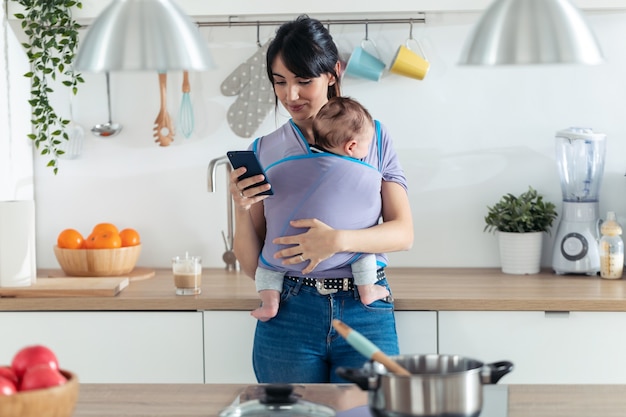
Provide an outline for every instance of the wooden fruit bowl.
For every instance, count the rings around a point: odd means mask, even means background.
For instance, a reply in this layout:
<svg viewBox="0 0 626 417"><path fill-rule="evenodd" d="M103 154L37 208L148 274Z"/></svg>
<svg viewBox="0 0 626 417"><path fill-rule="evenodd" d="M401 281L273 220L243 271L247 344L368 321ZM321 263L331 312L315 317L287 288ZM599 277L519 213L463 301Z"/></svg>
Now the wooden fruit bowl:
<svg viewBox="0 0 626 417"><path fill-rule="evenodd" d="M0 415L3 417L71 417L73 413L78 396L79 388L78 376L68 371L61 370L61 373L69 380L64 384L59 386L43 389L19 392L15 394L7 396L0 396Z"/></svg>
<svg viewBox="0 0 626 417"><path fill-rule="evenodd" d="M55 245L54 250L55 255L59 264L65 273L70 276L96 277L113 276L119 276L130 273L135 267L141 251L141 245L131 246L114 249L68 249L60 248Z"/></svg>

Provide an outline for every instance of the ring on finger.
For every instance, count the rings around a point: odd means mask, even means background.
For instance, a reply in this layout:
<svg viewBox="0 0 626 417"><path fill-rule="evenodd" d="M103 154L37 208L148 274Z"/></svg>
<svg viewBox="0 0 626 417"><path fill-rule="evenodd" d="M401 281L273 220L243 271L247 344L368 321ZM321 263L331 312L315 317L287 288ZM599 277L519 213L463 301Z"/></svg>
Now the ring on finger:
<svg viewBox="0 0 626 417"><path fill-rule="evenodd" d="M306 261L306 260L301 253L299 256L301 261L303 262Z"/></svg>

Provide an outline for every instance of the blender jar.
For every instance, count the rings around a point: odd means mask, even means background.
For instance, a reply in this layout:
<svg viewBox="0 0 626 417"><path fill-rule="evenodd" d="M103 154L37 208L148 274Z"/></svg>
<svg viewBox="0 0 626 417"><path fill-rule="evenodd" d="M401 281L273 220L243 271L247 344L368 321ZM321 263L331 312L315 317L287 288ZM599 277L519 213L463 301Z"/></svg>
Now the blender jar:
<svg viewBox="0 0 626 417"><path fill-rule="evenodd" d="M606 135L601 133L594 133L592 129L573 127L556 133L556 154L557 164L559 169L563 200L567 202L597 202L599 198L599 193L604 167L606 148Z"/></svg>

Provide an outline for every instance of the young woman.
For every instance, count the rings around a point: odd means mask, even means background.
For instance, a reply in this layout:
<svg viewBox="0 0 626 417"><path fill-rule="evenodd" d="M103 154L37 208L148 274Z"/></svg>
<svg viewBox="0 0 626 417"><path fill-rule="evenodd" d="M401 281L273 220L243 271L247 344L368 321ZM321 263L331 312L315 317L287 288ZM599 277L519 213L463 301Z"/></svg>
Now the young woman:
<svg viewBox="0 0 626 417"><path fill-rule="evenodd" d="M413 241L412 217L406 190L406 180L385 127L376 121L376 133L364 162L378 169L382 175L381 195L382 203L381 222L373 227L357 230L337 230L316 219L301 219L290 222L295 231L273 241L276 248L275 257L288 266L309 262L303 270L294 268L286 277L281 295L281 310L271 321L258 322L255 334L253 357L255 373L260 383L306 383L345 382L335 374L337 366L360 367L365 360L331 326L332 319L338 318L362 334L389 355L399 354L392 299L380 300L366 306L361 303L352 279L349 265L321 273L314 268L324 260L339 252L377 253L379 268L377 284L389 288L384 271L387 261L386 252L410 249ZM272 133L256 140L252 146L264 167L283 161L307 156L312 152L309 145L314 143L312 125L314 117L329 98L340 95L338 50L329 33L322 23L305 15L294 21L282 24L267 51L267 68L277 99L291 116L291 120ZM230 174L230 189L236 208L234 249L243 271L253 278L265 236L265 217L273 215L271 211L265 212L263 201L266 197L257 194L270 188L269 184L254 186L264 179L262 175L238 181L246 168L239 168ZM286 175L274 180L290 180Z"/></svg>

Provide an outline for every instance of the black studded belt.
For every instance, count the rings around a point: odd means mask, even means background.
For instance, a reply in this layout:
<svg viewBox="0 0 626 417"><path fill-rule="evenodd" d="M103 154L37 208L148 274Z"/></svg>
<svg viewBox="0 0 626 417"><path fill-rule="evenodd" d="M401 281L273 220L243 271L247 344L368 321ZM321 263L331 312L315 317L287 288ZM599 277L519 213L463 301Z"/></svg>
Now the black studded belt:
<svg viewBox="0 0 626 417"><path fill-rule="evenodd" d="M301 282L303 285L316 288L319 293L323 295L333 294L339 291L350 291L354 289L354 282L353 278L332 278L320 279L308 277L299 277L286 275L284 278L294 282ZM377 281L381 280L385 278L384 269L380 268L377 272Z"/></svg>

